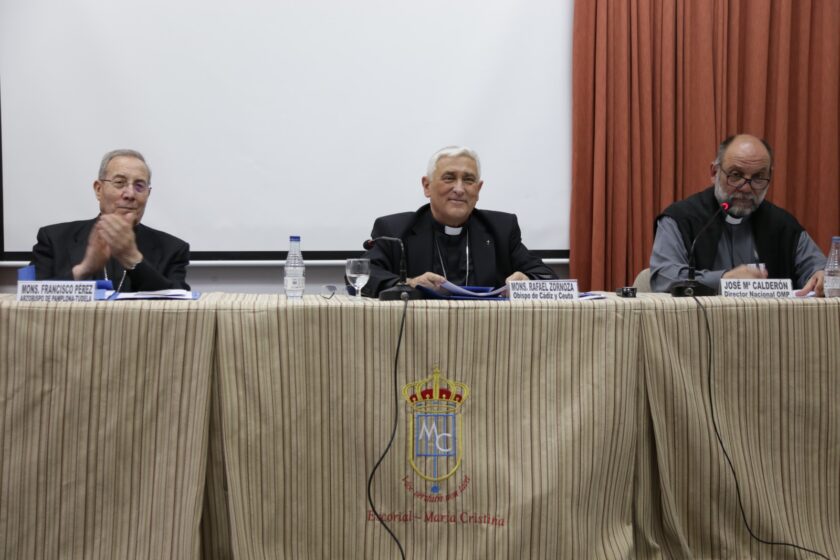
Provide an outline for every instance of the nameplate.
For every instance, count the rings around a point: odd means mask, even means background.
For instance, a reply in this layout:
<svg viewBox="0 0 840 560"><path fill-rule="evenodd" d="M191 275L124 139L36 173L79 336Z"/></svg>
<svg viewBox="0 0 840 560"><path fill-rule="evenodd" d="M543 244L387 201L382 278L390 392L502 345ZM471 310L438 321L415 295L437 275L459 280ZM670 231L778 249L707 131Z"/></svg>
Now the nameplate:
<svg viewBox="0 0 840 560"><path fill-rule="evenodd" d="M530 280L526 281L512 281L508 283L509 291L509 299L512 301L548 301L577 300L579 297L577 280Z"/></svg>
<svg viewBox="0 0 840 560"><path fill-rule="evenodd" d="M19 281L17 285L17 301L30 302L91 302L96 300L97 290L97 281Z"/></svg>
<svg viewBox="0 0 840 560"><path fill-rule="evenodd" d="M728 297L757 298L787 298L793 296L793 289L791 279L721 279L721 295Z"/></svg>

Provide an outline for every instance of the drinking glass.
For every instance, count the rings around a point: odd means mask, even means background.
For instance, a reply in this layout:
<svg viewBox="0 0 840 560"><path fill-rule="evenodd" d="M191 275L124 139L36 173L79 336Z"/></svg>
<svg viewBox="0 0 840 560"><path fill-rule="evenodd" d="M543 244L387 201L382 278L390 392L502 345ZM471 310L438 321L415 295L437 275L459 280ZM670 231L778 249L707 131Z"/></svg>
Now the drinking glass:
<svg viewBox="0 0 840 560"><path fill-rule="evenodd" d="M368 282L370 274L370 260L366 258L357 258L355 259L347 259L346 264L346 275L350 283L354 286L357 298L361 298L361 290Z"/></svg>

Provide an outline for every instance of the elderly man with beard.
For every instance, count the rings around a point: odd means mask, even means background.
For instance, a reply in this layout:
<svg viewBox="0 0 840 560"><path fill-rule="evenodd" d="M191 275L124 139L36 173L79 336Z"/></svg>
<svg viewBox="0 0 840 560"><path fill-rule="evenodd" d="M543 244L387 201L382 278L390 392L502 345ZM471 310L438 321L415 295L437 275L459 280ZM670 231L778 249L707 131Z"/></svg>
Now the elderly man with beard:
<svg viewBox="0 0 840 560"><path fill-rule="evenodd" d="M791 214L765 200L772 176L773 162L772 150L766 141L750 135L743 134L730 137L722 142L711 168L713 186L684 200L673 203L658 216L655 225L655 238L650 262L651 286L654 291L668 292L675 283L688 279L689 253L692 242L697 239L694 250L696 267L695 279L702 284L718 290L721 278L790 278L801 296L813 291L822 297L825 257L804 229ZM731 204L729 210L720 214L698 238L700 231L711 219L722 203L728 200Z"/></svg>

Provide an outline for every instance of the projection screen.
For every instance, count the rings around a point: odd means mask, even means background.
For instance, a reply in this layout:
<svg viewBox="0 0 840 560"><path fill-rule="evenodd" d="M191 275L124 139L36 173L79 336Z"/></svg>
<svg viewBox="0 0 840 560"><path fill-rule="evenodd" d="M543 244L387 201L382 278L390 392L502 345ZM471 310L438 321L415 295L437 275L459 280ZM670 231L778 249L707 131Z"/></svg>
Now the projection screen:
<svg viewBox="0 0 840 560"><path fill-rule="evenodd" d="M572 1L546 0L423 1L317 0L311 2L186 0L112 1L0 0L0 125L2 129L2 244L5 259L28 257L40 225L94 217L99 210L91 188L103 153L114 148L134 148L144 153L151 165L153 189L143 222L190 241L196 259L253 257L287 250L289 234L299 234L308 258L344 256L359 253L376 216L415 209L426 203L420 183L430 154L444 146L463 143L481 154L484 185L477 207L517 213L526 244L546 256L566 256L569 245L569 199L571 168L571 85Z"/></svg>

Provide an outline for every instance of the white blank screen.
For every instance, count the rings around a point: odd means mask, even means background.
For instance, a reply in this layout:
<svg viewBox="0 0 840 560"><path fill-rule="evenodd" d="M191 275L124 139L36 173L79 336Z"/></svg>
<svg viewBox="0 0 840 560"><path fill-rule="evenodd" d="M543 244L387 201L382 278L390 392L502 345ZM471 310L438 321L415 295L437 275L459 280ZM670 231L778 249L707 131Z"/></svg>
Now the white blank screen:
<svg viewBox="0 0 840 560"><path fill-rule="evenodd" d="M430 154L448 144L467 144L481 155L484 187L477 207L517 213L530 249L567 250L571 164L571 1L511 0L402 2L381 0L250 1L182 0L118 1L0 0L0 101L2 109L3 219L5 251L30 251L40 225L94 217L98 210L92 187L102 154L114 148L134 148L144 153L152 170L152 191L143 222L188 240L194 252L285 251L290 234L301 234L304 251L359 251L376 215L416 209L426 202L420 183Z"/></svg>

